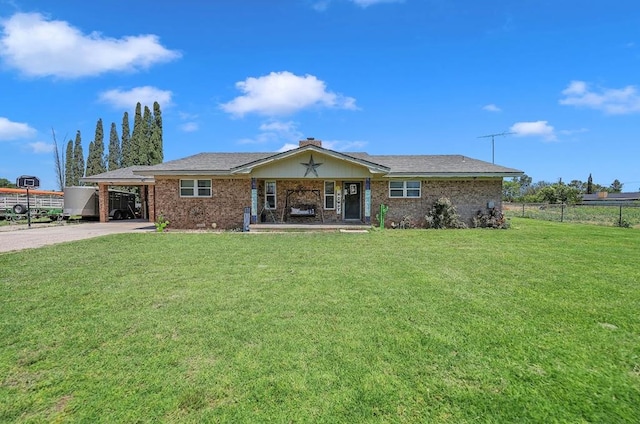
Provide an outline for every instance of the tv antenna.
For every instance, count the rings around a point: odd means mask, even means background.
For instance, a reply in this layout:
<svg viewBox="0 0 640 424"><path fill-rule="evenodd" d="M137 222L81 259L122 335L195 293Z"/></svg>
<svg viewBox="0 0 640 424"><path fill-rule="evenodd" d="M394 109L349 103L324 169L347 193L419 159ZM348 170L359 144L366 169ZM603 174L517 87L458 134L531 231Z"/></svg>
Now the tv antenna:
<svg viewBox="0 0 640 424"><path fill-rule="evenodd" d="M501 133L491 134L477 137L480 138L491 138L492 146L492 164L495 164L495 148L494 137L499 136L504 136L513 134L517 134L514 132L503 132Z"/></svg>

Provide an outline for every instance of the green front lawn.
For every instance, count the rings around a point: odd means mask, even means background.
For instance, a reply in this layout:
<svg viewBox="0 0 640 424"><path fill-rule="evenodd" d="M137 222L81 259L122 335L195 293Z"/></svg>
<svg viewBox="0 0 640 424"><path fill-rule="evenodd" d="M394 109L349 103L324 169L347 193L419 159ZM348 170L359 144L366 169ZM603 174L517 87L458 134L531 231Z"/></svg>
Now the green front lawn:
<svg viewBox="0 0 640 424"><path fill-rule="evenodd" d="M513 219L511 230L389 230L360 234L324 233L247 234L169 233L125 234L0 255L0 422L312 422L316 423L395 422L469 423L484 422L640 422L640 231L636 230Z"/></svg>

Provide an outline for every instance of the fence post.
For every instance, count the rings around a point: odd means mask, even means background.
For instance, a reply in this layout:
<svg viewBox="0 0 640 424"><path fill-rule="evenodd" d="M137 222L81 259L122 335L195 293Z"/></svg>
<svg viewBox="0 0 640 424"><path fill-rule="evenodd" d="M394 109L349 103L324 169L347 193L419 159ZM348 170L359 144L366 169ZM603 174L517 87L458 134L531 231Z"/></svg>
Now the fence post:
<svg viewBox="0 0 640 424"><path fill-rule="evenodd" d="M524 219L525 215L525 204L523 201L522 206L522 216Z"/></svg>
<svg viewBox="0 0 640 424"><path fill-rule="evenodd" d="M561 217L560 222L563 222L564 212L565 205L563 202L561 205Z"/></svg>
<svg viewBox="0 0 640 424"><path fill-rule="evenodd" d="M619 208L619 227L622 227L622 205L620 205Z"/></svg>

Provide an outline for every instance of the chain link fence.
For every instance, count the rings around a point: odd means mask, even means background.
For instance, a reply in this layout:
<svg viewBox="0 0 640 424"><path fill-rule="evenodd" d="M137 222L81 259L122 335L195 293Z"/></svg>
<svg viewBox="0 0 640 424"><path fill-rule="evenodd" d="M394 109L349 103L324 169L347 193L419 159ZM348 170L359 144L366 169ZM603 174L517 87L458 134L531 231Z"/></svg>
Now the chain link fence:
<svg viewBox="0 0 640 424"><path fill-rule="evenodd" d="M589 224L640 228L640 203L634 202L622 205L602 204L581 204L577 205L557 204L509 203L503 203L503 213L505 217L521 217L551 221L583 223Z"/></svg>

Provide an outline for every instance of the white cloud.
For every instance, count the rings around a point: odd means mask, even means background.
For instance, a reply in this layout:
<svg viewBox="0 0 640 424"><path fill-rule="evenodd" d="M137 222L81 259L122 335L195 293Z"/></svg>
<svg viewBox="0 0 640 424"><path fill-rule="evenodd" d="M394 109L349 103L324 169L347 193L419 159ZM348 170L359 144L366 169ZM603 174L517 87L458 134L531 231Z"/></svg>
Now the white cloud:
<svg viewBox="0 0 640 424"><path fill-rule="evenodd" d="M482 107L482 109L486 111L493 112L500 112L503 110L494 104L488 104Z"/></svg>
<svg viewBox="0 0 640 424"><path fill-rule="evenodd" d="M185 112L180 111L179 113L178 111L178 117L182 120L194 120L198 118L199 116L196 114Z"/></svg>
<svg viewBox="0 0 640 424"><path fill-rule="evenodd" d="M519 122L512 125L510 129L511 132L516 133L517 136L539 136L549 141L552 141L556 139L556 136L554 131L554 127L548 124L548 121L535 121L531 122Z"/></svg>
<svg viewBox="0 0 640 424"><path fill-rule="evenodd" d="M260 133L252 138L247 138L240 140L240 144L255 144L282 143L282 142L294 144L295 142L297 148L297 142L302 139L303 135L297 128L297 124L292 121L283 122L283 121L272 120L262 123L259 128Z"/></svg>
<svg viewBox="0 0 640 424"><path fill-rule="evenodd" d="M198 130L200 128L199 127L198 123L194 122L187 122L181 125L180 124L180 129L185 132L194 132Z"/></svg>
<svg viewBox="0 0 640 424"><path fill-rule="evenodd" d="M286 122L278 121L269 121L271 122L266 122L260 125L259 129L262 131L269 131L283 133L292 134L290 133L301 134L297 131L295 122L290 121Z"/></svg>
<svg viewBox="0 0 640 424"><path fill-rule="evenodd" d="M312 75L298 76L286 71L282 72L273 72L268 75L256 78L250 77L243 81L237 82L236 87L245 94L221 105L222 110L237 116L242 116L248 113L255 113L268 116L288 115L304 109L316 106L347 109L357 109L354 98L348 97L328 91L325 83Z"/></svg>
<svg viewBox="0 0 640 424"><path fill-rule="evenodd" d="M590 131L586 128L578 128L580 129L570 130L562 130L558 131L560 134L570 136L568 135L573 135L587 132Z"/></svg>
<svg viewBox="0 0 640 424"><path fill-rule="evenodd" d="M13 122L6 118L0 116L0 141L5 140L12 140L16 139L32 137L36 134L36 130L25 123Z"/></svg>
<svg viewBox="0 0 640 424"><path fill-rule="evenodd" d="M588 84L583 81L572 81L562 93L565 97L559 101L560 104L580 107L584 107L602 111L608 114L628 114L640 112L640 95L635 86L630 85L620 89L615 89L601 88L598 90L591 90Z"/></svg>
<svg viewBox="0 0 640 424"><path fill-rule="evenodd" d="M401 3L405 0L351 0L353 3L363 8L365 8L372 5L384 3Z"/></svg>
<svg viewBox="0 0 640 424"><path fill-rule="evenodd" d="M73 78L93 76L112 71L131 71L148 68L153 64L170 61L181 56L179 52L170 50L161 45L157 36L149 34L134 36L126 36L118 39L107 37L97 32L85 34L65 21L51 20L38 13L18 13L5 20L0 21L3 31L0 40L0 55L8 65L18 69L28 76L38 77L51 76L63 78Z"/></svg>
<svg viewBox="0 0 640 424"><path fill-rule="evenodd" d="M322 147L333 150L338 151L346 152L351 151L357 151L363 148L368 143L361 141L354 141L332 140L322 140ZM299 147L299 143L287 143L277 150L281 152L294 149Z"/></svg>
<svg viewBox="0 0 640 424"><path fill-rule="evenodd" d="M378 4L387 3L403 3L405 0L346 0L364 9L370 6ZM319 12L323 12L327 10L332 0L315 0L312 4L313 9Z"/></svg>
<svg viewBox="0 0 640 424"><path fill-rule="evenodd" d="M99 100L105 103L112 105L113 107L130 109L134 108L137 102L150 107L156 100L163 108L171 104L172 92L167 90L161 90L155 87L149 86L143 86L137 87L127 91L118 89L113 89L100 93Z"/></svg>
<svg viewBox="0 0 640 424"><path fill-rule="evenodd" d="M330 2L329 0L322 0L315 2L312 6L314 10L321 12L325 11L328 7Z"/></svg>
<svg viewBox="0 0 640 424"><path fill-rule="evenodd" d="M287 143L277 150L277 152L283 152L295 149L299 147L299 144L289 143Z"/></svg>
<svg viewBox="0 0 640 424"><path fill-rule="evenodd" d="M29 143L29 147L31 148L33 153L37 154L48 153L53 152L54 148L54 145L39 141L37 142Z"/></svg>
<svg viewBox="0 0 640 424"><path fill-rule="evenodd" d="M324 141L323 139L322 144L325 148L338 151L356 151L360 150L368 144L363 141L356 141L334 140L330 140Z"/></svg>

